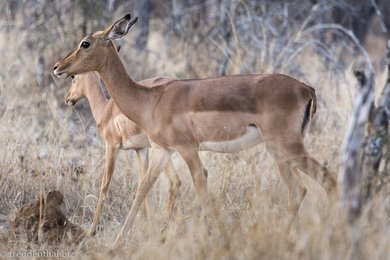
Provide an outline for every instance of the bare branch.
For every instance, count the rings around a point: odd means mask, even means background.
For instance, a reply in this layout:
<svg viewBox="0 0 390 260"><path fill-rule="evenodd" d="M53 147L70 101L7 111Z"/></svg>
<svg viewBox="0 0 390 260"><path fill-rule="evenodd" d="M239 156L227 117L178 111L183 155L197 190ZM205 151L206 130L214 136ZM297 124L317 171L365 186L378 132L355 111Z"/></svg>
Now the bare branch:
<svg viewBox="0 0 390 260"><path fill-rule="evenodd" d="M365 48L362 45L353 32L338 24L319 24L321 25L316 25L309 28L302 32L301 36L302 38L318 30L325 30L329 29L338 30L345 34L346 35L352 40L359 50L363 55L368 67L369 74L373 73L373 67L371 59Z"/></svg>
<svg viewBox="0 0 390 260"><path fill-rule="evenodd" d="M384 21L382 14L382 13L378 7L378 6L375 0L370 0L373 7L374 7L376 14L379 18L381 27L383 33L387 33L388 31L388 29L385 24Z"/></svg>

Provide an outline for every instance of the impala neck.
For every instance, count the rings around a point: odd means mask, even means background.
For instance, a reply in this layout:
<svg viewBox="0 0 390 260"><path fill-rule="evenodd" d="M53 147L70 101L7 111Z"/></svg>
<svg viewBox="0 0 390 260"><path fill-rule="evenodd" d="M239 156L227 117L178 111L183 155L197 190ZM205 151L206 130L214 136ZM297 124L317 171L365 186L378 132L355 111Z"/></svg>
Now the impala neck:
<svg viewBox="0 0 390 260"><path fill-rule="evenodd" d="M150 89L138 84L130 78L122 62L117 53L113 44L109 46L110 50L106 58L105 66L99 71L98 71L108 90L115 103L123 114L142 128L145 123L148 119L147 115L145 115L149 109L153 107L153 99L152 95L149 95Z"/></svg>
<svg viewBox="0 0 390 260"><path fill-rule="evenodd" d="M96 73L94 72L87 76L88 78L88 86L86 86L85 95L89 102L92 114L98 126L100 123L104 109L105 109L108 102L107 98L104 94L102 87L100 83L100 80L98 75L93 75Z"/></svg>

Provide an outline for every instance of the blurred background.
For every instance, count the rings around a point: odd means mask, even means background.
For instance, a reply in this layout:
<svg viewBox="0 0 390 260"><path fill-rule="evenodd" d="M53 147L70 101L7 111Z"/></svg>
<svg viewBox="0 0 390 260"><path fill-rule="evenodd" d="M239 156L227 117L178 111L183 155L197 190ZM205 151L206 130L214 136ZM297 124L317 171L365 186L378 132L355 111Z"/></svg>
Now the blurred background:
<svg viewBox="0 0 390 260"><path fill-rule="evenodd" d="M57 79L52 72L53 65L73 48L86 34L101 30L127 13L140 18L127 36L116 42L122 46L121 54L131 77L136 80L157 76L167 76L181 78L199 78L223 75L253 73L286 73L315 88L319 100L318 111L306 140L309 151L324 164L337 172L341 146L358 84L353 75L353 68L365 68L371 63L375 69L377 94L383 88L386 75L386 41L390 35L390 2L386 0L290 0L148 0L140 1L106 0L101 1L85 0L0 0L0 52L0 225L6 230L10 215L18 207L36 197L41 190L59 189L65 194L67 210L73 221L87 228L91 223L103 169L104 146L85 100L72 109L64 104L64 96L71 84L71 79ZM300 234L306 234L306 240L298 240L295 234L282 240L265 240L249 232L253 224L271 237L278 237L281 228L289 226L288 221L279 223L274 219L285 214L286 192L274 164L262 146L231 155L207 153L201 154L209 174L209 186L211 197L221 205L221 214L239 235L226 250L234 255L235 241L239 242L241 236L248 237L247 252L262 252L265 257L287 257L283 253L291 249L295 256L310 256L299 248L311 247L319 256L331 258L336 251L348 255L348 239L340 233L337 241L347 241L342 248L329 242L336 237L329 235L319 236L334 222L323 222L318 211L324 206L316 200L322 199L325 193L313 184L302 211L306 221L304 227L293 229ZM137 185L138 171L132 152L121 153L108 196L102 222L107 227L99 238L102 242L115 235L131 204ZM199 204L192 199L195 195L188 172L181 159L175 156L175 165L183 183L177 206L180 215L198 214ZM164 206L167 187L166 181L159 180L152 191L154 211L161 210ZM185 256L187 246L193 246L193 238L186 237L178 252L166 251L166 257ZM388 252L389 239L383 239L382 250L373 255L373 260ZM142 245L131 247L142 256L148 255ZM137 242L151 240L137 233L132 236ZM201 258L202 245L190 252ZM377 233L383 222L372 229L372 235L382 237ZM367 252L374 252L372 242L366 242ZM262 214L267 214L261 221L254 221ZM236 227L237 219L246 219ZM305 233L312 227L315 233Z"/></svg>
<svg viewBox="0 0 390 260"><path fill-rule="evenodd" d="M236 73L271 72L282 72L308 78L298 59L309 52L316 53L322 57L324 66L329 66L339 72L349 63L359 57L356 44L345 31L333 25L341 26L356 38L370 53L379 69L383 68L381 61L390 22L390 4L380 0L330 1L253 1L213 0L163 1L155 0L133 1L112 0L102 1L83 0L65 1L47 1L43 0L21 1L8 0L3 3L1 30L4 38L2 51L12 50L36 65L26 68L37 82L33 85L45 86L54 81L50 78L52 65L87 34L102 29L114 20L128 12L140 18L138 23L129 36L125 38L125 50L123 54L133 77L142 79L150 76L167 74L182 77L203 77Z"/></svg>

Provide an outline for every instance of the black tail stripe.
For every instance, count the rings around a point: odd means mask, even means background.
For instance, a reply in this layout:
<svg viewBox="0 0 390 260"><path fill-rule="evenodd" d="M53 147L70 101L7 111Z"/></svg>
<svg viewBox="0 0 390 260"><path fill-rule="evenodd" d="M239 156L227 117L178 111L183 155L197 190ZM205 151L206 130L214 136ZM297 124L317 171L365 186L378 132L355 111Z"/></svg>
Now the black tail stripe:
<svg viewBox="0 0 390 260"><path fill-rule="evenodd" d="M312 99L310 99L306 107L305 113L304 116L302 125L301 130L301 134L303 134L306 126L307 126L308 123L310 119L310 112L312 101Z"/></svg>

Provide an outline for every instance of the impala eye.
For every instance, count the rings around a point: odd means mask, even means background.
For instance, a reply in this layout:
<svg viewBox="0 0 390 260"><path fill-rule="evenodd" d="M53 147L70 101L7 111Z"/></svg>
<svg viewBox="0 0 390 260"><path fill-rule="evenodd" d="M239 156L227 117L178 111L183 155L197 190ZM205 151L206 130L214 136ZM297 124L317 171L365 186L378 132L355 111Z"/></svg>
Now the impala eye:
<svg viewBox="0 0 390 260"><path fill-rule="evenodd" d="M72 81L74 79L74 75L72 75L71 77Z"/></svg>
<svg viewBox="0 0 390 260"><path fill-rule="evenodd" d="M83 41L80 46L82 48L87 49L90 45L90 43L85 41Z"/></svg>

